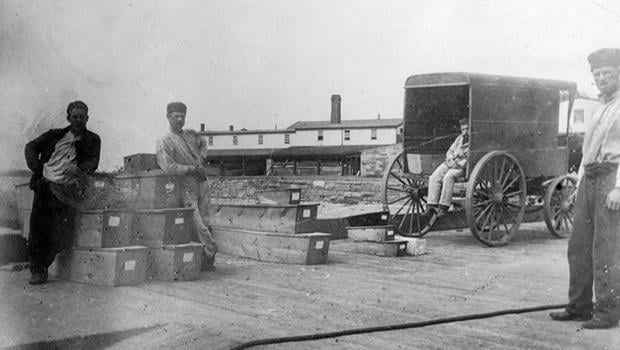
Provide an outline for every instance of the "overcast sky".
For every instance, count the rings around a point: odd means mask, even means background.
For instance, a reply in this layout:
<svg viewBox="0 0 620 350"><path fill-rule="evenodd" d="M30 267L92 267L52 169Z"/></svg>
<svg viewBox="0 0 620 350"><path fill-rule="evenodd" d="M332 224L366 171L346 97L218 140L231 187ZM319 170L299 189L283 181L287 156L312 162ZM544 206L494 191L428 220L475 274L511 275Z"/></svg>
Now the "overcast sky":
<svg viewBox="0 0 620 350"><path fill-rule="evenodd" d="M329 120L331 94L341 94L343 119L392 118L402 117L404 80L410 75L430 72L461 71L557 79L575 81L581 91L592 96L596 95L585 57L599 47L620 47L620 0L529 0L525 1L439 0L316 1L306 0L117 1L49 0L31 1L5 0L0 2L0 114L4 125L0 129L2 169L24 168L23 143L51 127L64 127L66 103L81 98L91 107L89 127L103 138L102 169L109 170L122 165L122 156L140 152L153 153L155 140L166 131L165 106L171 100L183 100L188 106L187 127L198 129L201 122L214 131L229 127L255 129L284 128L299 120Z"/></svg>

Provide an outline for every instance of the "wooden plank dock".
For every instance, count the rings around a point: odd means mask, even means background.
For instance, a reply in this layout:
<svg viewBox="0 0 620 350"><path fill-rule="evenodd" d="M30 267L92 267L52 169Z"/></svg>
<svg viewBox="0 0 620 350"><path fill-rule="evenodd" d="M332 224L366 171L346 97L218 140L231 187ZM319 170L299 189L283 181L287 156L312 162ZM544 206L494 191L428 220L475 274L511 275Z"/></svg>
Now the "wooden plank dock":
<svg viewBox="0 0 620 350"><path fill-rule="evenodd" d="M487 248L476 242L467 230L432 232L426 236L428 255L391 258L353 253L345 241L332 240L327 265L305 266L262 262L218 254L216 260L217 272L203 273L198 281L169 283L151 282L138 286L109 288L58 281L41 286L31 286L27 284L28 273L0 271L0 314L0 347L19 348L29 344L44 344L62 348L159 349L226 349L251 340L423 321L439 318L543 305L566 303L568 269L565 256L567 241L552 238L542 223L526 224L509 245L501 248ZM579 322L552 322L546 312L529 313L395 331L373 333L312 341L252 347L253 349L488 349L620 349L620 329L600 330L582 330Z"/></svg>

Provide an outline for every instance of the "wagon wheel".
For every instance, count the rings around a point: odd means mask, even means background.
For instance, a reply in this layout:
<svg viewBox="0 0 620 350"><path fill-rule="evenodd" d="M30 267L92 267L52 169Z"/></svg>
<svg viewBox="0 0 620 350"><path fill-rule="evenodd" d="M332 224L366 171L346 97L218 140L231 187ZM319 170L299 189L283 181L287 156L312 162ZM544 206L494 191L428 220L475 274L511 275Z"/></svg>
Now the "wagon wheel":
<svg viewBox="0 0 620 350"><path fill-rule="evenodd" d="M546 191L543 205L544 211L544 219L548 229L555 236L559 238L564 238L570 236L573 225L573 219L574 211L573 211L576 189L577 180L574 176L568 175L564 175L554 179L550 184Z"/></svg>
<svg viewBox="0 0 620 350"><path fill-rule="evenodd" d="M421 179L417 179L408 175L405 160L405 154L403 151L391 161L383 177L382 194L383 210L389 212L389 223L393 222L397 223L399 233L405 236L414 237L423 237L430 229L435 216L431 217L432 221L424 214L427 208L427 203L425 198L428 192L426 183ZM396 218L401 214L402 218Z"/></svg>
<svg viewBox="0 0 620 350"><path fill-rule="evenodd" d="M489 246L499 246L507 244L517 231L524 215L526 200L526 183L523 171L517 160L512 155L502 151L493 151L482 157L475 166L467 184L466 197L465 201L467 221L473 236L481 242Z"/></svg>

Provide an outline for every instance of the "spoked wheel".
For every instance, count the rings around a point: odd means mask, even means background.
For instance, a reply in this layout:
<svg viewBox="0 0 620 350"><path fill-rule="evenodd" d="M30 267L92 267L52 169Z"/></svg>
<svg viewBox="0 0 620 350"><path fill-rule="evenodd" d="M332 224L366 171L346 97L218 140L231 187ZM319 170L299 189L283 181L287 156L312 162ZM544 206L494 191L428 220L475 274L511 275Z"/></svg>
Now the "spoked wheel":
<svg viewBox="0 0 620 350"><path fill-rule="evenodd" d="M501 246L507 244L517 231L524 215L526 200L526 183L524 173L516 158L506 152L500 151L495 151L487 154L478 161L473 170L467 183L466 200L466 211L467 221L473 236L481 242L489 246Z"/></svg>
<svg viewBox="0 0 620 350"><path fill-rule="evenodd" d="M555 236L559 238L564 238L570 236L573 225L574 205L576 190L577 179L570 175L564 175L554 179L550 184L546 191L543 205L544 211L544 220L550 232Z"/></svg>
<svg viewBox="0 0 620 350"><path fill-rule="evenodd" d="M412 237L423 237L430 229L433 223L424 214L427 208L426 196L428 191L426 183L421 179L417 179L407 172L406 166L405 153L403 152L394 158L390 163L383 177L382 200L384 210L389 212L389 222L397 225L398 230L401 235Z"/></svg>

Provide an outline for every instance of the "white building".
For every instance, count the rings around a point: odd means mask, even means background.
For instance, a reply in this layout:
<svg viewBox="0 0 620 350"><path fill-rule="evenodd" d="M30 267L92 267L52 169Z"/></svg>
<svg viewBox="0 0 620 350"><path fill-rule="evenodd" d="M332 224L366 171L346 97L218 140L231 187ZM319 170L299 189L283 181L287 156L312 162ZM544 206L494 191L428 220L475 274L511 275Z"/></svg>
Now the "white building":
<svg viewBox="0 0 620 350"><path fill-rule="evenodd" d="M566 114L568 106L568 102L560 104L559 134L563 134L570 133L583 134L585 131L585 126L590 119L596 106L599 102L597 100L584 98L576 98L573 103L571 115L567 119ZM567 120L568 122L568 128L567 125Z"/></svg>
<svg viewBox="0 0 620 350"><path fill-rule="evenodd" d="M210 164L223 175L261 175L266 173L299 174L318 174L345 175L356 174L359 170L361 150L386 145L392 145L400 142L402 123L402 118L349 120L341 120L340 109L340 96L334 95L332 99L332 112L330 121L303 121L297 122L285 129L259 130L235 130L232 126L226 131L208 131L201 128L201 135L206 138L209 148L209 156Z"/></svg>

